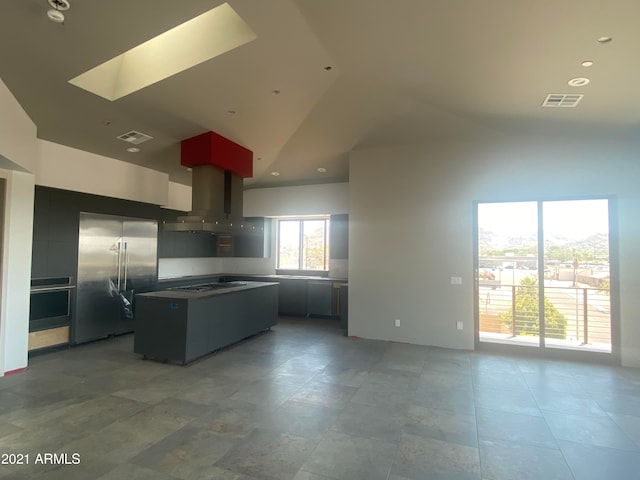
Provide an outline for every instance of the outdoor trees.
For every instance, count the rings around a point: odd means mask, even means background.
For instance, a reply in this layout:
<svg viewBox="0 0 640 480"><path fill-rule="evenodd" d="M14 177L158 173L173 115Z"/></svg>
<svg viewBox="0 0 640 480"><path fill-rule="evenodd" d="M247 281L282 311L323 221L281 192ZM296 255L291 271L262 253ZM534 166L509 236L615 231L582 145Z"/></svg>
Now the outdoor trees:
<svg viewBox="0 0 640 480"><path fill-rule="evenodd" d="M537 280L533 278L527 277L520 280L520 286L516 287L515 310L515 322L516 332L513 331L513 308L499 315L499 320L512 330L512 335L531 336L539 336L539 298ZM544 306L545 337L562 339L566 339L566 333L567 321L565 317L553 304L549 299L544 297Z"/></svg>

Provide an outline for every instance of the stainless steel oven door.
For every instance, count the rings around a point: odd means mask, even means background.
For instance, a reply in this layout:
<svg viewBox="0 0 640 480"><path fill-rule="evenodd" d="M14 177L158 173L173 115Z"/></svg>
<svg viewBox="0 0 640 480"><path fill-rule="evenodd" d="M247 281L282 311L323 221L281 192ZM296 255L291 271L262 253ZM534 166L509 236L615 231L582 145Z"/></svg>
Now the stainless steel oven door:
<svg viewBox="0 0 640 480"><path fill-rule="evenodd" d="M29 331L36 331L65 325L69 325L71 318L71 297L74 286L66 284L67 285L54 285L32 286L30 296L29 323Z"/></svg>

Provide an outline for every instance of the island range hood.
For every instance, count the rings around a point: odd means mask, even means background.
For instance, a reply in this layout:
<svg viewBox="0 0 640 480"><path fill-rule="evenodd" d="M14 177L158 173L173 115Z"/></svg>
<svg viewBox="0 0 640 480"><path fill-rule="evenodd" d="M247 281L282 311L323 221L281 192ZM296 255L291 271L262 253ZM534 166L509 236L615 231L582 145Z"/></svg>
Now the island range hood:
<svg viewBox="0 0 640 480"><path fill-rule="evenodd" d="M178 217L176 222L165 222L164 227L165 231L186 232L202 232L211 234L262 233L262 228L248 223L243 217L243 179L253 175L253 152L213 132L207 132L181 142L181 165L192 168L192 210L186 215Z"/></svg>

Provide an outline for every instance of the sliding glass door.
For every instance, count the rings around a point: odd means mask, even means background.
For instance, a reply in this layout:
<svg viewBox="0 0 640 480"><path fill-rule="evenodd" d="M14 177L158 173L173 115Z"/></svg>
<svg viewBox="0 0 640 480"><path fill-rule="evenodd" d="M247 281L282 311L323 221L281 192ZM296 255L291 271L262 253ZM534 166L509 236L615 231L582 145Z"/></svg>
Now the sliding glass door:
<svg viewBox="0 0 640 480"><path fill-rule="evenodd" d="M477 339L479 343L499 343L534 348L547 348L612 353L610 286L609 202L606 198L589 200L483 203L477 203L476 285L477 325Z"/></svg>

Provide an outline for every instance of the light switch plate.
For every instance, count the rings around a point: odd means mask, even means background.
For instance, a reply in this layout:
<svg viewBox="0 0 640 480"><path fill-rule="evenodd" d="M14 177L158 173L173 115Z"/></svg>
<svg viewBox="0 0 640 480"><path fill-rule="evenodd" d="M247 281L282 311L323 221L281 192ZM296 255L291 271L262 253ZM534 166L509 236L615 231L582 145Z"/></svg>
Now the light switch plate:
<svg viewBox="0 0 640 480"><path fill-rule="evenodd" d="M457 321L457 330L463 330L463 322L461 321Z"/></svg>
<svg viewBox="0 0 640 480"><path fill-rule="evenodd" d="M456 276L452 276L450 280L451 281L451 285L462 285L462 277Z"/></svg>

